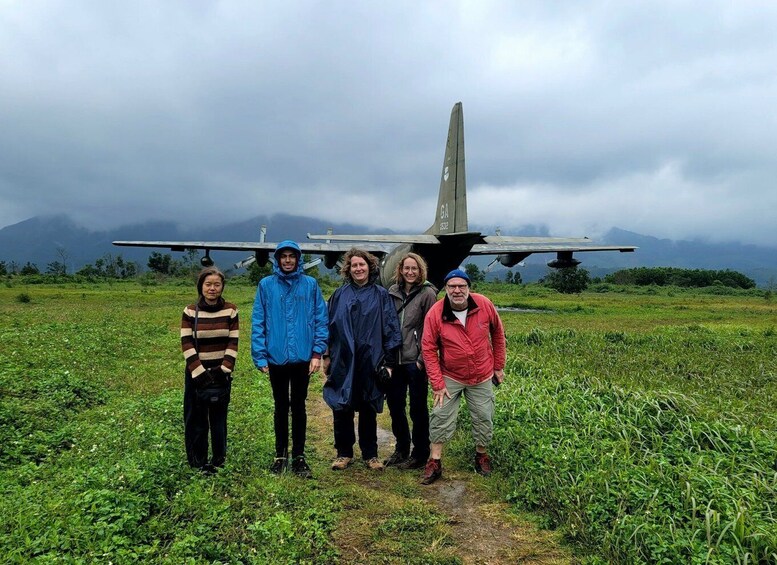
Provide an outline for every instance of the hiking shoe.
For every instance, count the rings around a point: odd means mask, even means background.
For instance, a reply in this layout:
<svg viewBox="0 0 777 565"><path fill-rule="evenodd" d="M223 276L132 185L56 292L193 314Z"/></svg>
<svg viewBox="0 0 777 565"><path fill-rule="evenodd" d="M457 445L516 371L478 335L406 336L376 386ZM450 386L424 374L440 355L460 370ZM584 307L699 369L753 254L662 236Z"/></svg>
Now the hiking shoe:
<svg viewBox="0 0 777 565"><path fill-rule="evenodd" d="M297 456L292 460L291 467L292 472L296 475L301 478L312 478L312 472L308 464L307 464L304 456Z"/></svg>
<svg viewBox="0 0 777 565"><path fill-rule="evenodd" d="M432 484L442 476L442 467L441 460L430 458L426 464L422 476L421 484L426 485Z"/></svg>
<svg viewBox="0 0 777 565"><path fill-rule="evenodd" d="M281 474L286 468L286 458L280 457L276 457L273 463L270 468L270 472L277 475Z"/></svg>
<svg viewBox="0 0 777 565"><path fill-rule="evenodd" d="M476 452L475 456L475 460L474 464L476 472L483 476L489 476L492 470L490 458L487 453L480 453Z"/></svg>
<svg viewBox="0 0 777 565"><path fill-rule="evenodd" d="M386 467L391 466L397 466L404 462L408 459L408 455L406 452L404 453L399 450L395 450L383 463Z"/></svg>
<svg viewBox="0 0 777 565"><path fill-rule="evenodd" d="M425 467L426 458L420 459L411 456L407 459L401 463L397 465L397 469L404 470L419 469Z"/></svg>
<svg viewBox="0 0 777 565"><path fill-rule="evenodd" d="M352 463L353 459L352 457L345 457L339 456L331 463L331 470L345 470Z"/></svg>
<svg viewBox="0 0 777 565"><path fill-rule="evenodd" d="M384 464L379 461L377 457L374 457L364 462L369 469L376 471L383 471L385 468Z"/></svg>

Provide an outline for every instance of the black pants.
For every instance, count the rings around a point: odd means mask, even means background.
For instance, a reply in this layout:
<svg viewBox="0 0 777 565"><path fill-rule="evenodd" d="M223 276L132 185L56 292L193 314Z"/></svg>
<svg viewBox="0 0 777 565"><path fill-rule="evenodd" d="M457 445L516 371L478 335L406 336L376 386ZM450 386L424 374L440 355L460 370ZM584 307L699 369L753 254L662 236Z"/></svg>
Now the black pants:
<svg viewBox="0 0 777 565"><path fill-rule="evenodd" d="M231 383L222 388L221 393L222 400L214 402L200 398L196 385L191 376L187 373L185 377L184 400L184 426L185 444L188 463L193 467L201 468L208 463L208 434L210 430L212 453L211 464L218 467L222 466L225 460L227 447L227 412L231 390Z"/></svg>
<svg viewBox="0 0 777 565"><path fill-rule="evenodd" d="M425 371L418 369L416 363L399 365L394 369L389 389L386 394L386 399L392 421L392 431L396 439L396 449L401 452L410 454L411 435L405 410L406 406L406 399L409 391L410 416L413 425L412 432L412 438L413 450L411 455L417 460L424 461L429 457L430 442L429 435L428 386L428 380Z"/></svg>
<svg viewBox="0 0 777 565"><path fill-rule="evenodd" d="M288 444L289 412L291 412L292 450L292 457L304 456L307 423L306 402L310 377L309 372L309 363L296 363L283 365L269 365L269 372L274 401L274 424L276 457L286 457L288 453Z"/></svg>
<svg viewBox="0 0 777 565"><path fill-rule="evenodd" d="M367 403L361 403L356 410L350 408L343 410L333 410L333 421L335 445L338 457L354 457L354 445L356 441L354 425L355 411L359 411L358 425L359 445L363 461L367 461L377 456L378 452L377 437L377 414L373 407Z"/></svg>

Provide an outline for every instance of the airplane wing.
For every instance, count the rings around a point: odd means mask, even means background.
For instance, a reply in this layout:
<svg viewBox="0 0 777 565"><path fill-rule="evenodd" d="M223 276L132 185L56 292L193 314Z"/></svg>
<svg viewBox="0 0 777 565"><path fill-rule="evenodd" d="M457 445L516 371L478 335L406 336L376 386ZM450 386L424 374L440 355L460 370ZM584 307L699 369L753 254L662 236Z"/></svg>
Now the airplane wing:
<svg viewBox="0 0 777 565"><path fill-rule="evenodd" d="M173 251L183 251L189 249L195 249L229 251L274 251L278 243L268 242L247 242L199 241L114 241L112 245L121 246L163 248L168 248ZM355 245L352 243L318 243L298 242L303 254L345 253ZM359 244L359 248L378 254L384 254L389 252L393 246L379 243L369 243L365 244Z"/></svg>
<svg viewBox="0 0 777 565"><path fill-rule="evenodd" d="M636 246L618 246L600 245L587 238L557 238L535 237L521 237L485 236L486 244L477 244L472 247L470 255L490 255L512 253L541 253L599 251L609 251L632 252L636 250Z"/></svg>

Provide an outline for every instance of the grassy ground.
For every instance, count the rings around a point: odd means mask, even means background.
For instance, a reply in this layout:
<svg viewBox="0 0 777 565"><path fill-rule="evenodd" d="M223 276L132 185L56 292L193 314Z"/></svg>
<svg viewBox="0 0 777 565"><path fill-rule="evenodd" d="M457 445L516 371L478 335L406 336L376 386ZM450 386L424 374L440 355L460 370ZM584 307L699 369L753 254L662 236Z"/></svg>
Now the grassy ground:
<svg viewBox="0 0 777 565"><path fill-rule="evenodd" d="M192 298L193 284L150 286L119 283L112 285L0 287L0 494L0 552L10 562L70 560L74 561L233 562L467 562L449 507L431 502L412 476L387 473L377 480L362 470L335 476L326 467L332 453L325 412L312 432L310 455L317 481L267 475L272 453L272 404L269 386L250 365L248 332L253 288L228 285L226 295L239 306L244 330L230 416L228 468L215 477L202 477L187 468L183 456L181 395L183 364L177 337L181 310ZM497 392L497 430L494 447L499 474L493 479L471 481L469 439L464 432L449 446L450 486L462 479L476 492L511 501L514 509L540 509L542 520L575 542L588 562L698 562L777 561L776 497L777 483L776 397L777 305L760 295L723 296L675 291L656 293L589 293L568 297L536 288L492 285L483 290L499 304L537 310L503 313L509 340L508 381ZM499 506L497 525L541 539L538 562L566 561L555 537L531 529L508 508ZM311 399L321 394L314 384Z"/></svg>

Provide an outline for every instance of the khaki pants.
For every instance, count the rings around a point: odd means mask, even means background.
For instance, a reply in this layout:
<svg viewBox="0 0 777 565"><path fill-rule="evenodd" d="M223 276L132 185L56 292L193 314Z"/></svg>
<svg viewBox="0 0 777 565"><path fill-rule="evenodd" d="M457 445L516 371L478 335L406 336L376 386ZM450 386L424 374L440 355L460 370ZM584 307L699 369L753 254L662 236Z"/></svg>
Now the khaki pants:
<svg viewBox="0 0 777 565"><path fill-rule="evenodd" d="M432 443L446 443L451 439L455 430L459 410L460 400L462 393L466 399L473 425L472 436L477 446L487 447L492 439L493 429L494 393L491 378L477 385L464 385L445 376L445 385L451 397L450 399L443 397L443 405L434 407L430 415L430 439Z"/></svg>

